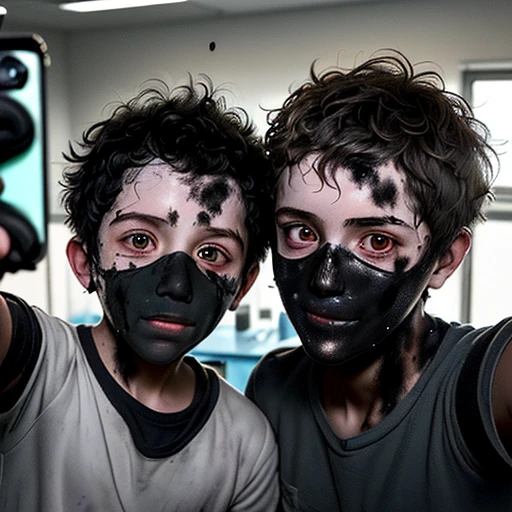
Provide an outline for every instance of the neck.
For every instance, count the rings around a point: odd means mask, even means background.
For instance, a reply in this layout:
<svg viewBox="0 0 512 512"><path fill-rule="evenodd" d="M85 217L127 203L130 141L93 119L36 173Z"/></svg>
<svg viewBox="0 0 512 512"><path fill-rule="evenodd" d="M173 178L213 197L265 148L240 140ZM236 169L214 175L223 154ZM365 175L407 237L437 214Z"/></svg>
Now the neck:
<svg viewBox="0 0 512 512"><path fill-rule="evenodd" d="M93 338L102 362L112 376L123 389L140 402L149 408L159 412L176 412L184 409L189 406L192 401L195 390L195 374L192 368L181 359L168 364L159 365L150 363L144 360L127 347L123 347L123 353L121 362L119 355L119 344L112 332L108 323L104 318L99 324L92 329Z"/></svg>
<svg viewBox="0 0 512 512"><path fill-rule="evenodd" d="M342 438L352 437L370 429L382 421L411 390L434 355L435 350L425 359L423 346L429 333L429 322L420 303L396 333L379 347L379 351L361 362L341 366L323 367L320 392L323 406L330 424L336 434Z"/></svg>

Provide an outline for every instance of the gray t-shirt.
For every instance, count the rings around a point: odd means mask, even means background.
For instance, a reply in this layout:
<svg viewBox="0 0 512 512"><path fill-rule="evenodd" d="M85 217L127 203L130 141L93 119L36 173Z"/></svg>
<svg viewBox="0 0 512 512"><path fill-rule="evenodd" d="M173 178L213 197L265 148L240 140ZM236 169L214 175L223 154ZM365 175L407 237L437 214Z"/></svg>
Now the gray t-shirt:
<svg viewBox="0 0 512 512"><path fill-rule="evenodd" d="M469 326L446 325L447 331L435 357L408 395L377 426L362 434L349 439L339 439L330 427L320 401L316 376L318 368L301 348L275 352L265 357L253 371L246 393L265 412L273 427L279 444L282 503L285 511L360 512L431 512L512 511L512 461L498 438L493 420L491 401L492 380L498 359L512 335L512 321L507 321L491 329L476 330Z"/></svg>
<svg viewBox="0 0 512 512"><path fill-rule="evenodd" d="M275 442L271 428L261 412L241 394L220 378L216 402L209 410L204 426L177 452L165 457L149 457L138 450L126 422L105 393L89 363L75 327L33 309L43 333L40 351L35 367L21 396L10 410L0 414L0 511L5 512L34 512L107 511L142 512L251 511L266 512L274 509L278 498L276 467L277 457Z"/></svg>

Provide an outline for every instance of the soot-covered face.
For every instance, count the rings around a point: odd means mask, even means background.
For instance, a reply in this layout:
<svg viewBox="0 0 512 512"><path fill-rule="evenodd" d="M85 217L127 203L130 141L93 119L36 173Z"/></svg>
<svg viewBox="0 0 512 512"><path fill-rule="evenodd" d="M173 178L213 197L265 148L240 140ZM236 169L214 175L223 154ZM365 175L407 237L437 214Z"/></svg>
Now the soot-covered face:
<svg viewBox="0 0 512 512"><path fill-rule="evenodd" d="M166 164L155 162L141 169L128 172L123 189L111 210L103 219L99 232L100 250L100 264L95 273L96 286L107 318L118 340L126 342L133 351L146 361L157 364L166 364L176 360L205 338L215 327L240 290L247 249L247 232L245 226L245 210L237 183L226 177L197 177L190 173L179 173Z"/></svg>
<svg viewBox="0 0 512 512"><path fill-rule="evenodd" d="M280 182L276 204L277 243L273 256L275 277L285 308L308 354L317 361L326 364L342 364L369 353L398 328L417 304L428 282L435 263L428 253L429 230L426 225L418 221L412 201L405 192L403 175L392 163L375 168L355 165L351 168L340 168L333 174L337 184L323 184L312 168L315 164L314 158L310 157L284 174Z"/></svg>

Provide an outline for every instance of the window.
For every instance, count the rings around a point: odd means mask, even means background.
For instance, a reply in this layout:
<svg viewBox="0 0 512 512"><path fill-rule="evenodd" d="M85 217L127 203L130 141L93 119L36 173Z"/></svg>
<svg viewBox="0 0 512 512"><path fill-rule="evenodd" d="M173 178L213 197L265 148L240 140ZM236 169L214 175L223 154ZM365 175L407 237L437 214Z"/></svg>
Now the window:
<svg viewBox="0 0 512 512"><path fill-rule="evenodd" d="M499 156L500 164L500 171L494 184L496 199L487 212L487 223L478 225L475 230L472 250L464 265L462 273L462 287L461 320L480 326L496 322L503 318L512 314L510 295L512 288L512 273L509 269L512 263L512 154L510 150L512 138L512 67L496 66L493 70L488 66L484 69L468 69L463 72L463 94L474 109L475 116L486 124L491 133L491 143Z"/></svg>

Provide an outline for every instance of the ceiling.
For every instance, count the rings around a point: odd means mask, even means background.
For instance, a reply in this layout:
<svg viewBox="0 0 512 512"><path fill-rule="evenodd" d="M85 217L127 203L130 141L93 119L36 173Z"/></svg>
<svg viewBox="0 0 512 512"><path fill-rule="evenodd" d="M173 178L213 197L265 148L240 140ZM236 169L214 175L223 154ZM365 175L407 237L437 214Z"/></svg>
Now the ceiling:
<svg viewBox="0 0 512 512"><path fill-rule="evenodd" d="M223 17L279 11L311 8L324 6L379 1L383 0L189 0L183 3L91 13L78 13L63 11L58 8L58 4L64 0L0 0L0 6L7 8L7 14L3 23L3 30L16 30L20 27L24 30L38 30L43 29L69 32L71 31L146 25L157 23L166 23L184 20L192 20L217 17Z"/></svg>

